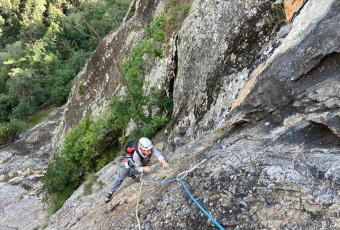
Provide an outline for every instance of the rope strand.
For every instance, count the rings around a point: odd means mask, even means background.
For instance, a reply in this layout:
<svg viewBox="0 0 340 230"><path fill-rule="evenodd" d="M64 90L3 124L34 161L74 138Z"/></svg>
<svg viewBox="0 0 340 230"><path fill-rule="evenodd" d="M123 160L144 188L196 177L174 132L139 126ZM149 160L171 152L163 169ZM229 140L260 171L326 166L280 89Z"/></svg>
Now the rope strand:
<svg viewBox="0 0 340 230"><path fill-rule="evenodd" d="M137 201L136 210L136 216L138 224L138 226L139 230L141 230L140 219L139 221L138 212L139 201L143 185L144 181L142 181L142 177L143 175L142 173L140 180L141 180L141 184L139 193Z"/></svg>

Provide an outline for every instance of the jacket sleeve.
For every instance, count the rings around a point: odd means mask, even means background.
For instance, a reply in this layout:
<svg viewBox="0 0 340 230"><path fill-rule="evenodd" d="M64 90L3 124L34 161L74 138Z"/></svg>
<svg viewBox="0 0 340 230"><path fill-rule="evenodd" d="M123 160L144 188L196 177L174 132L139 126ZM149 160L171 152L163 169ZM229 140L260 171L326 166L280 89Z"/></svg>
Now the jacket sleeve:
<svg viewBox="0 0 340 230"><path fill-rule="evenodd" d="M152 149L152 153L160 162L164 159L166 158L161 154L159 150L153 146Z"/></svg>
<svg viewBox="0 0 340 230"><path fill-rule="evenodd" d="M135 166L136 167L134 167L137 172L142 173L143 171L142 167L142 163L140 159L140 158L136 152L136 150L133 154L133 159Z"/></svg>

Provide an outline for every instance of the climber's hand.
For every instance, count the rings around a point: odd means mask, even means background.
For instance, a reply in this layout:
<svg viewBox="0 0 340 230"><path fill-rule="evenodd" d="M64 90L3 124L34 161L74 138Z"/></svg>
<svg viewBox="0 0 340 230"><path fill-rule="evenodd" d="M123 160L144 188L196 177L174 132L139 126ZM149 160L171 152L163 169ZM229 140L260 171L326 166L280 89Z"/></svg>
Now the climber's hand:
<svg viewBox="0 0 340 230"><path fill-rule="evenodd" d="M150 172L150 170L151 170L149 166L144 166L146 167L142 167L143 171L146 172Z"/></svg>
<svg viewBox="0 0 340 230"><path fill-rule="evenodd" d="M165 160L164 158L161 162L163 167L163 168L168 169L170 166Z"/></svg>

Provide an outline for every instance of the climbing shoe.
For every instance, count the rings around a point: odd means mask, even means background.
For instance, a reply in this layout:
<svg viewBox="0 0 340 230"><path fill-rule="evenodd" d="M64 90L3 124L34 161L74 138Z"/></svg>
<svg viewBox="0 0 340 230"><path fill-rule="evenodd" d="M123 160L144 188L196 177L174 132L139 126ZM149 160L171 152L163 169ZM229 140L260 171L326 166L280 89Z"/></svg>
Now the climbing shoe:
<svg viewBox="0 0 340 230"><path fill-rule="evenodd" d="M105 197L105 203L107 203L111 200L113 193L108 193Z"/></svg>
<svg viewBox="0 0 340 230"><path fill-rule="evenodd" d="M129 175L129 177L133 178L131 179L136 179L136 176L133 174Z"/></svg>

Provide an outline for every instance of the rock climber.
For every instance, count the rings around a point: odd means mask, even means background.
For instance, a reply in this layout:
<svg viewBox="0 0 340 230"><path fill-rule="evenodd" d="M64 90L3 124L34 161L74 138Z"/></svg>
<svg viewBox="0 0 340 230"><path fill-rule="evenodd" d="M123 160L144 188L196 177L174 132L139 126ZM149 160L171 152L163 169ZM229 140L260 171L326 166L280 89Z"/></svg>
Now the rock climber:
<svg viewBox="0 0 340 230"><path fill-rule="evenodd" d="M110 201L114 192L119 188L123 181L127 176L135 178L135 175L141 174L144 172L150 172L150 168L148 164L152 155L154 155L162 164L163 168L167 169L169 166L164 157L160 152L160 151L153 146L151 141L147 138L143 137L138 142L137 147L131 149L135 150L130 155L128 154L124 161L122 169L115 179L110 187L110 191L105 197L105 203ZM130 142L127 147L127 154L131 148L135 144L132 142Z"/></svg>

